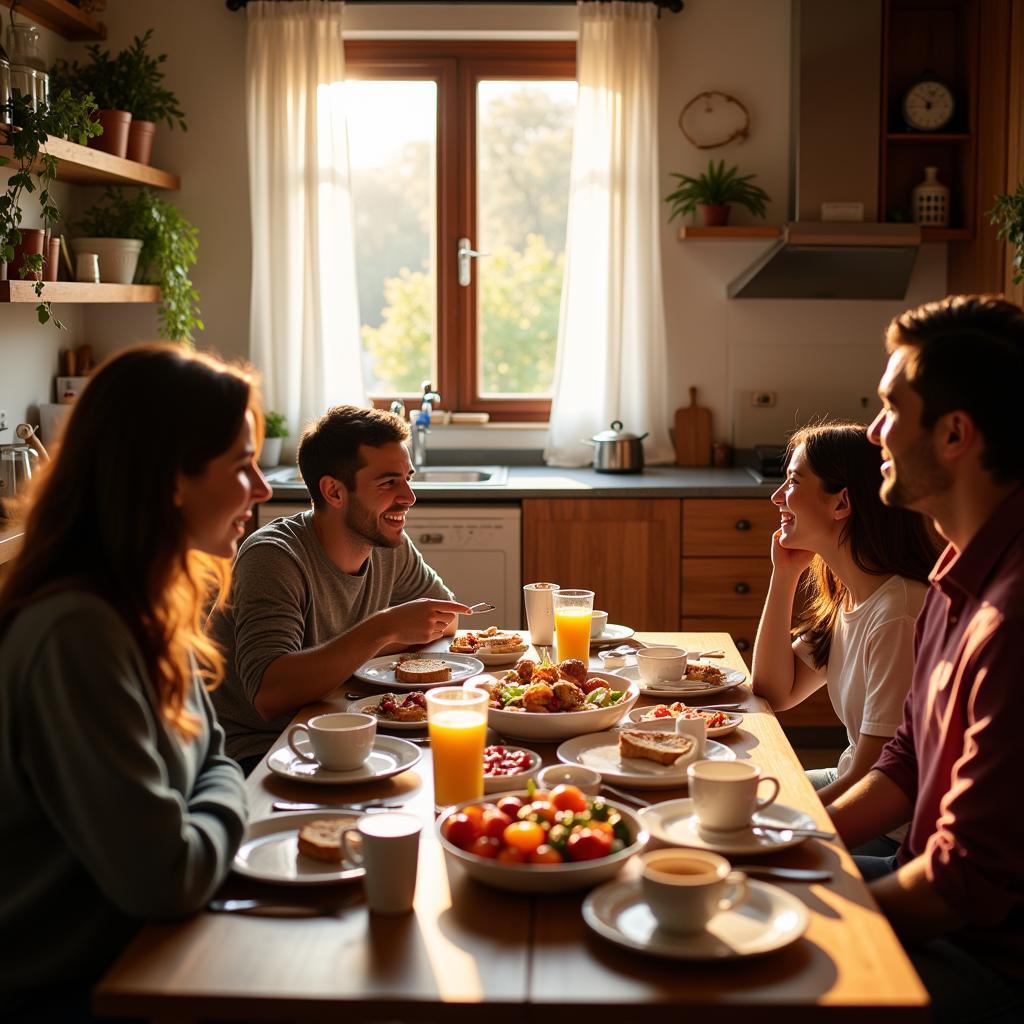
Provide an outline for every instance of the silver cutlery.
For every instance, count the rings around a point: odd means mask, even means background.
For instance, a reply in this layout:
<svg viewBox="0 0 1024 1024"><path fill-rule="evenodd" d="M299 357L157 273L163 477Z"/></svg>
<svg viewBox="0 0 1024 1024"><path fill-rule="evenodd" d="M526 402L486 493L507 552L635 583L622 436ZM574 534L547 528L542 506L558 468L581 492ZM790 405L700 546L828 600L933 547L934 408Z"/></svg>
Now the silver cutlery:
<svg viewBox="0 0 1024 1024"><path fill-rule="evenodd" d="M464 615L469 614L473 614L484 613L494 611L496 606L487 602L480 602L469 607L469 613L459 613Z"/></svg>
<svg viewBox="0 0 1024 1024"><path fill-rule="evenodd" d="M641 797L606 784L602 784L602 790L615 798L632 803L639 807L651 807L651 802Z"/></svg>
<svg viewBox="0 0 1024 1024"><path fill-rule="evenodd" d="M291 904L261 899L214 899L209 902L207 909L214 912L233 913L292 918L304 918L333 915L333 911L327 908L300 904Z"/></svg>
<svg viewBox="0 0 1024 1024"><path fill-rule="evenodd" d="M600 653L608 653L624 655L636 654L637 647L629 644L622 644L620 645L601 649ZM693 658L724 658L726 653L722 650L710 650L712 651L689 652ZM639 641L635 641L636 645L641 649L645 649L649 646Z"/></svg>
<svg viewBox="0 0 1024 1024"><path fill-rule="evenodd" d="M349 811L361 812L366 811L396 809L404 806L399 803L390 803L382 801L369 801L347 804L331 804L319 802L299 802L283 800L279 800L272 803L272 809L276 811L297 811L320 810Z"/></svg>
<svg viewBox="0 0 1024 1024"><path fill-rule="evenodd" d="M779 826L761 825L754 825L751 830L754 835L764 837L776 842L785 843L794 838L811 838L829 841L836 839L836 833L808 828L791 828Z"/></svg>
<svg viewBox="0 0 1024 1024"><path fill-rule="evenodd" d="M785 881L802 882L827 882L832 880L833 876L831 872L823 870L797 869L750 864L750 865L737 864L733 866L734 870L741 871L748 875Z"/></svg>

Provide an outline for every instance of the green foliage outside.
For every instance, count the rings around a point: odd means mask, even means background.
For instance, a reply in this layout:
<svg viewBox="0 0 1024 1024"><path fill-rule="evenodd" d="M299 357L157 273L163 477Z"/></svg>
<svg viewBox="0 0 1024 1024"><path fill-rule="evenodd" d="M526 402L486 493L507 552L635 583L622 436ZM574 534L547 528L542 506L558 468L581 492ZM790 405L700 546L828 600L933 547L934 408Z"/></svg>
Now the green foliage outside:
<svg viewBox="0 0 1024 1024"><path fill-rule="evenodd" d="M998 226L997 238L1008 242L1015 249L1012 260L1013 272L1013 283L1018 284L1024 282L1024 180L1021 180L1014 194L1002 194L995 196L996 204L988 213L991 223Z"/></svg>

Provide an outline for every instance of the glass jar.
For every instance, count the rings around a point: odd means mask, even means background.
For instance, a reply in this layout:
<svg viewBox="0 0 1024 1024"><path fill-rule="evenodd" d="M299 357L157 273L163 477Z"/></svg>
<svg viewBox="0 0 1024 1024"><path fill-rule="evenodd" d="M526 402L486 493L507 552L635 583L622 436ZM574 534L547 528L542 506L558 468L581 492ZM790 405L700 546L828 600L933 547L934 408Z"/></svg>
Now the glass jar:
<svg viewBox="0 0 1024 1024"><path fill-rule="evenodd" d="M35 69L26 65L12 63L10 67L10 81L12 100L20 96L27 105L34 111L37 107L35 90L36 86L35 77Z"/></svg>
<svg viewBox="0 0 1024 1024"><path fill-rule="evenodd" d="M39 52L40 35L36 26L26 23L12 23L7 29L7 40L11 63L23 65L42 71L46 71L46 63Z"/></svg>
<svg viewBox="0 0 1024 1024"><path fill-rule="evenodd" d="M11 84L11 70L10 63L5 57L0 57L0 124L8 125L12 123Z"/></svg>

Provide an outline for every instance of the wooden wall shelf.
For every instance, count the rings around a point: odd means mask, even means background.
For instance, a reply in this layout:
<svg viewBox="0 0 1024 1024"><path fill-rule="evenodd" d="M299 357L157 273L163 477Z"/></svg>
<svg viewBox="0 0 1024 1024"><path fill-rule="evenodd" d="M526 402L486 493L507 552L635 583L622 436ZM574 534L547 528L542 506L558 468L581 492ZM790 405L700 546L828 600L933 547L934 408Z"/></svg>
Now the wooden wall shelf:
<svg viewBox="0 0 1024 1024"><path fill-rule="evenodd" d="M970 133L926 133L894 132L886 134L885 138L887 142L917 144L934 144L954 142L971 142L974 136Z"/></svg>
<svg viewBox="0 0 1024 1024"><path fill-rule="evenodd" d="M51 136L44 147L45 151L58 158L57 180L77 184L109 185L113 184L142 185L163 189L176 190L180 188L180 178L176 175L157 168L120 158L98 150L78 145L69 141ZM10 159L14 156L11 145L0 145L0 154Z"/></svg>
<svg viewBox="0 0 1024 1024"><path fill-rule="evenodd" d="M85 12L67 0L17 0L17 13L22 15L72 41L96 41L106 39L107 33L106 25ZM0 4L8 8L12 6L12 0L0 0Z"/></svg>
<svg viewBox="0 0 1024 1024"><path fill-rule="evenodd" d="M922 227L922 242L937 242L968 241L974 237L974 231L969 228L935 228Z"/></svg>
<svg viewBox="0 0 1024 1024"><path fill-rule="evenodd" d="M49 301L55 303L154 303L160 301L160 288L155 285L129 285L106 283L93 284L77 282L46 282L40 297L35 294L35 282L28 280L0 281L0 303L27 303L36 304L41 301Z"/></svg>
<svg viewBox="0 0 1024 1024"><path fill-rule="evenodd" d="M709 227L694 225L684 225L679 229L678 240L709 240L778 238L783 230L779 226L763 225L756 225Z"/></svg>

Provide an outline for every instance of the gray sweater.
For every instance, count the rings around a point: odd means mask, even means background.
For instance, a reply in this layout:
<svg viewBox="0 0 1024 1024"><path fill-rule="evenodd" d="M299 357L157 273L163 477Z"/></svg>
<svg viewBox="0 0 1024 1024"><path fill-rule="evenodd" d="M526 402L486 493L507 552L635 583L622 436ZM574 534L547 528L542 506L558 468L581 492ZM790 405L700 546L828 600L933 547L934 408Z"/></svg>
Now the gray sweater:
<svg viewBox="0 0 1024 1024"><path fill-rule="evenodd" d="M373 614L388 607L421 597L452 598L441 579L425 562L407 536L398 548L375 547L358 575L342 572L326 555L314 531L311 510L275 520L255 532L241 546L234 567L230 603L214 615L209 630L226 655L225 680L212 694L218 717L226 732L228 753L239 759L266 753L292 718L289 714L267 723L253 706L267 667L280 656L321 645L343 634ZM325 679L325 687L345 682Z"/></svg>
<svg viewBox="0 0 1024 1024"><path fill-rule="evenodd" d="M143 920L179 917L201 908L225 878L245 827L246 802L241 771L223 752L223 737L201 680L195 676L187 705L202 725L199 736L184 742L160 717L156 695L133 637L109 604L80 591L64 591L38 601L19 613L0 639L0 934L0 994L86 983L100 974Z"/></svg>

